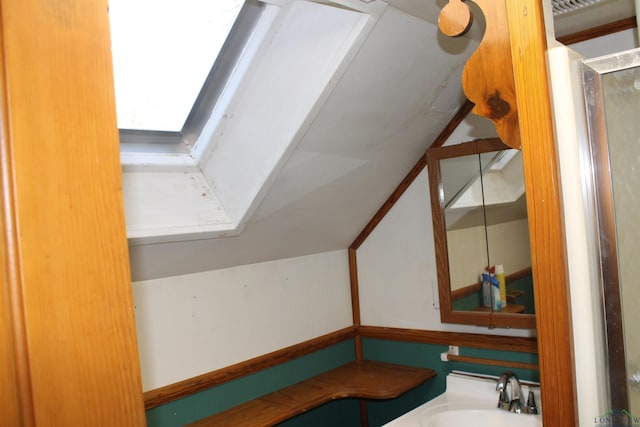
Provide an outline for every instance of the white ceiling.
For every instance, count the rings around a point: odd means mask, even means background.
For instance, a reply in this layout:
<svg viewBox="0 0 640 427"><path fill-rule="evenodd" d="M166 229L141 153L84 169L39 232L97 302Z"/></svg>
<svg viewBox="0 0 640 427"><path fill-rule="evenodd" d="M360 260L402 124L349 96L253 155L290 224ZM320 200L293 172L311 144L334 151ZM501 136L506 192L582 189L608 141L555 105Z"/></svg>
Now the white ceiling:
<svg viewBox="0 0 640 427"><path fill-rule="evenodd" d="M460 83L462 67L481 39L477 28L465 37L453 39L440 34L437 28L437 15L447 0L388 0L389 4L362 46L316 116L302 139L241 234L235 237L131 246L130 253L133 280L141 280L215 269L347 248L453 116L464 100Z"/></svg>

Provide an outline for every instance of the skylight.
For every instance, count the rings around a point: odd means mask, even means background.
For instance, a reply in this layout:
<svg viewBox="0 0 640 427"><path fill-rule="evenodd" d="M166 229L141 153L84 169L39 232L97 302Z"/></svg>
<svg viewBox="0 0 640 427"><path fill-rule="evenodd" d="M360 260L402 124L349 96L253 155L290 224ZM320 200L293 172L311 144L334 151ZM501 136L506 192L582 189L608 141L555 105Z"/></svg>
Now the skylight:
<svg viewBox="0 0 640 427"><path fill-rule="evenodd" d="M118 128L124 129L181 132L209 73L242 7L245 0L109 0L109 10L111 27Z"/></svg>

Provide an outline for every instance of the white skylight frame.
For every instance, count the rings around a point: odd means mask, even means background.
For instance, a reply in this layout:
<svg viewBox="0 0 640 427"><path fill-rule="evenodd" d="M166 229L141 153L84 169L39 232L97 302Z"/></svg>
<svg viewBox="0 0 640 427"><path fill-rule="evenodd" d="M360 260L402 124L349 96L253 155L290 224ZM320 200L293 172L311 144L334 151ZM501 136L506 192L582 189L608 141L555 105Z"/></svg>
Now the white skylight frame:
<svg viewBox="0 0 640 427"><path fill-rule="evenodd" d="M125 153L125 159L128 153L135 153L156 155L161 154L190 156L192 150L196 145L201 134L219 98L227 84L264 10L264 3L256 0L245 0L213 64L208 73L200 90L181 129L177 131L172 131L153 129L144 130L136 129L119 129L121 153ZM180 164L192 164L191 159L183 159Z"/></svg>
<svg viewBox="0 0 640 427"><path fill-rule="evenodd" d="M218 89L209 108L203 109L202 125L196 137L185 143L181 138L189 136L189 129L184 129L174 143L166 132L133 132L134 141L120 143L123 181L123 194L129 244L133 246L235 236L240 234L318 112L387 5L382 3L359 10L311 1L285 0L247 0L259 9L254 25L247 34L248 38L229 70L229 76ZM167 143L150 143L144 140L148 136L167 136Z"/></svg>

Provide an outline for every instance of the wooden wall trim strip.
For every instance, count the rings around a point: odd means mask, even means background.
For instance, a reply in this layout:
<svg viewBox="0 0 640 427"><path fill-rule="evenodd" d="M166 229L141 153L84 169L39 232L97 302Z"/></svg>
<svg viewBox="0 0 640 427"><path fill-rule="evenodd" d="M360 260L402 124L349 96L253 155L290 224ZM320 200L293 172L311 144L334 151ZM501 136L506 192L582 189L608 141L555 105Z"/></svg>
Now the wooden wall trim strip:
<svg viewBox="0 0 640 427"><path fill-rule="evenodd" d="M371 326L361 326L357 328L357 334L364 338L370 338L419 343L431 344L454 345L473 348L501 350L510 351L532 353L537 353L537 343L535 338L480 334L463 333L439 331Z"/></svg>
<svg viewBox="0 0 640 427"><path fill-rule="evenodd" d="M417 177L427 164L427 156L425 152L401 182L398 186L352 243L350 249L357 250L400 198ZM442 146L457 127L469 113L475 104L467 100L456 113L450 122L445 127L431 145L430 148Z"/></svg>
<svg viewBox="0 0 640 427"><path fill-rule="evenodd" d="M532 269L530 268L526 268L512 273L505 276L505 280L507 283L508 286L510 281L511 282L532 275Z"/></svg>
<svg viewBox="0 0 640 427"><path fill-rule="evenodd" d="M349 267L351 295L353 325L357 328L361 324L359 290L357 262L357 254L355 249L348 249L349 263ZM356 336L354 340L356 360L363 360L363 355L361 341L360 337Z"/></svg>
<svg viewBox="0 0 640 427"><path fill-rule="evenodd" d="M539 365L530 363L520 362L501 360L482 358L468 356L454 355L448 355L448 361L456 361L466 363L479 364L492 366L496 366L508 368L513 368L535 370L539 370Z"/></svg>
<svg viewBox="0 0 640 427"><path fill-rule="evenodd" d="M455 301L462 298L481 292L483 286L479 283L474 283L474 284L459 288L451 291L451 301Z"/></svg>
<svg viewBox="0 0 640 427"><path fill-rule="evenodd" d="M356 334L356 328L352 326L288 347L236 364L162 387L148 391L144 393L145 409L150 409L233 380L294 359L323 349L346 340L354 338Z"/></svg>
<svg viewBox="0 0 640 427"><path fill-rule="evenodd" d="M559 37L557 37L557 41L563 44L568 45L580 42L626 30L636 28L637 26L636 16L624 19L582 31Z"/></svg>

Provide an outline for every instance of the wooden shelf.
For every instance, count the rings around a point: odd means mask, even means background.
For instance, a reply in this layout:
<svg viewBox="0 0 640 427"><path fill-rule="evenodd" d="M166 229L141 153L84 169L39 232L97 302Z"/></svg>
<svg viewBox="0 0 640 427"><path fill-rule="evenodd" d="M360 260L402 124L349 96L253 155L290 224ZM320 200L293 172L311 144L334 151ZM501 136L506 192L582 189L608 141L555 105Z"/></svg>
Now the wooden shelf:
<svg viewBox="0 0 640 427"><path fill-rule="evenodd" d="M514 304L510 304L500 310L494 312L497 313L522 313L526 310L524 305ZM473 310L475 311L488 312L492 311L490 308L486 307L478 307Z"/></svg>
<svg viewBox="0 0 640 427"><path fill-rule="evenodd" d="M395 398L436 376L434 370L366 360L352 362L304 381L258 398L190 424L191 427L219 426L250 427L271 426L317 407L332 400L344 398L385 399Z"/></svg>

